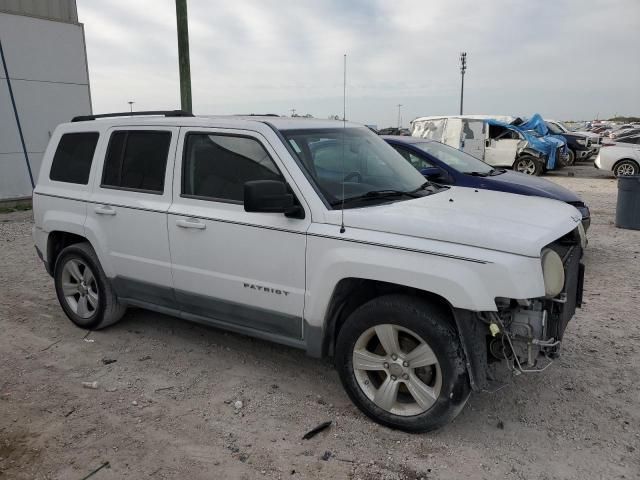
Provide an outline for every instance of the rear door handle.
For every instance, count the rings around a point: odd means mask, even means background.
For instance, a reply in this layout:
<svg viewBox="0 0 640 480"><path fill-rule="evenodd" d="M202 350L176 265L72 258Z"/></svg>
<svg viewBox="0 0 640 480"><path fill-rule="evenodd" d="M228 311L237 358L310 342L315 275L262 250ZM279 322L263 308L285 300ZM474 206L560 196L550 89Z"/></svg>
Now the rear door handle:
<svg viewBox="0 0 640 480"><path fill-rule="evenodd" d="M116 212L112 207L108 206L97 206L94 210L96 214L103 215L116 215Z"/></svg>
<svg viewBox="0 0 640 480"><path fill-rule="evenodd" d="M201 230L206 229L206 224L196 220L186 220L180 219L176 221L176 225L179 227L184 228L199 229Z"/></svg>

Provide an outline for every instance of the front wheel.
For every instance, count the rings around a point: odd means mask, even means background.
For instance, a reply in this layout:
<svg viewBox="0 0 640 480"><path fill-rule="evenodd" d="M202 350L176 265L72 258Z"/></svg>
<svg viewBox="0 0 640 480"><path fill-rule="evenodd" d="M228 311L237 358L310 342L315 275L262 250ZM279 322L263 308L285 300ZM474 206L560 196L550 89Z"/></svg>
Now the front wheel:
<svg viewBox="0 0 640 480"><path fill-rule="evenodd" d="M576 155L574 151L568 148L566 164L567 166L571 166L575 165L575 163Z"/></svg>
<svg viewBox="0 0 640 480"><path fill-rule="evenodd" d="M520 157L514 162L513 169L521 173L534 176L538 176L542 175L543 167L542 163L532 156L528 155L525 155Z"/></svg>
<svg viewBox="0 0 640 480"><path fill-rule="evenodd" d="M336 346L336 364L342 383L353 402L368 416L382 425L411 432L422 432L436 429L451 421L463 408L470 394L470 387L458 338L450 323L446 313L439 308L421 299L403 295L389 295L369 301L350 315L339 333Z"/></svg>

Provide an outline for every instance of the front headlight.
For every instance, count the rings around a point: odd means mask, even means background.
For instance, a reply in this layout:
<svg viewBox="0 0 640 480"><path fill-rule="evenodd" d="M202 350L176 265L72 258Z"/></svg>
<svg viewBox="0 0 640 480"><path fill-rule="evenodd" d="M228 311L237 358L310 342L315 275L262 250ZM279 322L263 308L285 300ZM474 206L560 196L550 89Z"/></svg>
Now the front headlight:
<svg viewBox="0 0 640 480"><path fill-rule="evenodd" d="M563 291L565 279L564 266L561 257L553 250L548 248L542 249L541 260L546 297L551 298L555 297Z"/></svg>
<svg viewBox="0 0 640 480"><path fill-rule="evenodd" d="M585 146L587 143L587 139L577 139L576 142L577 143L580 145Z"/></svg>

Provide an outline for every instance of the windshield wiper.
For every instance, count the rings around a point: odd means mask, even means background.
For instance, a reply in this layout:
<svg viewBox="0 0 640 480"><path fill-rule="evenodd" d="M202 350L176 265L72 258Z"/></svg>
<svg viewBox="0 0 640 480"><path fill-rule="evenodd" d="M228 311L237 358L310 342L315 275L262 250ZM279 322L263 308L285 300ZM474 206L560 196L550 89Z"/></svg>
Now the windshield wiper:
<svg viewBox="0 0 640 480"><path fill-rule="evenodd" d="M499 175L506 172L506 170L502 169L492 169L488 172L479 172L475 171L469 172L465 172L469 175L481 177L494 176Z"/></svg>
<svg viewBox="0 0 640 480"><path fill-rule="evenodd" d="M430 186L431 186L431 182L427 181L425 182L415 189L408 192L405 192L409 194L415 193L421 190L423 190Z"/></svg>
<svg viewBox="0 0 640 480"><path fill-rule="evenodd" d="M418 196L414 194L424 186L422 186L414 191L408 191L394 190L390 189L369 191L361 195L346 198L344 200L337 200L330 203L331 206L336 206L351 203L357 201L363 201L380 199L398 196L408 196L412 198L418 198Z"/></svg>

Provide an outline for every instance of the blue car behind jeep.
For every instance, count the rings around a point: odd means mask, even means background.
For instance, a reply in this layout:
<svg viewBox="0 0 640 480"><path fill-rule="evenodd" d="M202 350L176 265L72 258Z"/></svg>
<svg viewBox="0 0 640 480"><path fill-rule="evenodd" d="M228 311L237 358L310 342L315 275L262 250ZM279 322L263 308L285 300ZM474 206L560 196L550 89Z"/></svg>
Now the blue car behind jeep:
<svg viewBox="0 0 640 480"><path fill-rule="evenodd" d="M503 169L496 169L472 156L454 148L436 141L416 137L398 136L383 136L381 137L397 151L429 180L435 183L499 191L524 195L545 197L562 201L570 204L579 210L582 215L582 222L586 232L590 224L590 213L589 209L579 196L567 189L547 180L537 177Z"/></svg>

